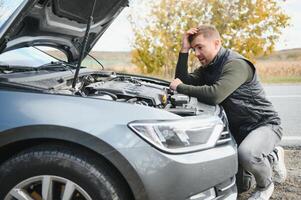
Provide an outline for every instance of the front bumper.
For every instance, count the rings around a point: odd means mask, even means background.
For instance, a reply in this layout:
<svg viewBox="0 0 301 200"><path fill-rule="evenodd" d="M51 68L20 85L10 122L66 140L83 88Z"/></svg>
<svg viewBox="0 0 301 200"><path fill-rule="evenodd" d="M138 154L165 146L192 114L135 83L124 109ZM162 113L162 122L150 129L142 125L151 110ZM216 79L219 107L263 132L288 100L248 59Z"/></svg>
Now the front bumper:
<svg viewBox="0 0 301 200"><path fill-rule="evenodd" d="M237 192L234 178L237 171L238 162L236 146L233 142L225 145L197 152L182 154L166 154L150 146L125 149L118 149L127 158L130 163L135 169L139 176L144 186L148 200L193 200L203 200L197 195L211 188L213 188L215 192L215 197L209 199L236 199Z"/></svg>

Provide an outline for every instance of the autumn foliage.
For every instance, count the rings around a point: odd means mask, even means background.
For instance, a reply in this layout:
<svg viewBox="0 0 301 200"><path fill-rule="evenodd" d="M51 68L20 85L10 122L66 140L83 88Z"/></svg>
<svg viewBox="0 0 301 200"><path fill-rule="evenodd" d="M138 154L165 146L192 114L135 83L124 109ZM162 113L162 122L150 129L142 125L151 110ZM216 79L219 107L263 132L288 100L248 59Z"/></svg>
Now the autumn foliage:
<svg viewBox="0 0 301 200"><path fill-rule="evenodd" d="M131 20L135 35L135 39L133 43L134 50L132 53L132 62L138 66L143 73L160 74L169 77L173 76L176 63L180 47L182 34L191 27L196 27L200 24L210 24L215 25L221 34L223 42L223 46L230 48L239 52L251 59L258 55L269 54L274 48L276 42L284 28L289 25L289 18L280 7L277 0L180 0L160 0L156 1L149 1L147 7L151 9L148 16L137 16L137 13L132 15ZM190 55L190 66L193 68L197 66L198 62Z"/></svg>

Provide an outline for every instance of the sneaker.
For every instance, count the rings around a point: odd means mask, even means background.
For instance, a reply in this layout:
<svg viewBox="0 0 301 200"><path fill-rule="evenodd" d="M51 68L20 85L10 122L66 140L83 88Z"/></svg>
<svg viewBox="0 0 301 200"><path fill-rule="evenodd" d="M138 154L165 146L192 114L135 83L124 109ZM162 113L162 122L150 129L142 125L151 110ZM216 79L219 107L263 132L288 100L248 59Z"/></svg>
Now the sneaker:
<svg viewBox="0 0 301 200"><path fill-rule="evenodd" d="M276 147L275 147L278 160L276 160L273 166L274 172L274 176L273 178L274 182L279 183L284 183L286 179L287 175L287 171L285 166L284 157L284 149L282 147L278 146Z"/></svg>
<svg viewBox="0 0 301 200"><path fill-rule="evenodd" d="M248 200L269 200L272 195L274 190L274 186L273 181L268 187L263 190L256 188L255 192L252 195Z"/></svg>

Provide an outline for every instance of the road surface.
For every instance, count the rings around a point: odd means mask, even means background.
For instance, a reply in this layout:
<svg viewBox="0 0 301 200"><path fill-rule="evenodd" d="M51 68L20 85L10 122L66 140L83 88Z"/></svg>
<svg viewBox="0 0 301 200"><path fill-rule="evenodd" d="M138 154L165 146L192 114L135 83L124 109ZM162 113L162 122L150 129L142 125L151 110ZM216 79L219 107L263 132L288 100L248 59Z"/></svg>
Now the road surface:
<svg viewBox="0 0 301 200"><path fill-rule="evenodd" d="M282 121L282 126L284 130L284 135L285 143L289 142L296 145L298 144L301 145L301 84L285 84L277 85L279 84L271 85L264 85L264 86L268 99L270 99L279 115Z"/></svg>

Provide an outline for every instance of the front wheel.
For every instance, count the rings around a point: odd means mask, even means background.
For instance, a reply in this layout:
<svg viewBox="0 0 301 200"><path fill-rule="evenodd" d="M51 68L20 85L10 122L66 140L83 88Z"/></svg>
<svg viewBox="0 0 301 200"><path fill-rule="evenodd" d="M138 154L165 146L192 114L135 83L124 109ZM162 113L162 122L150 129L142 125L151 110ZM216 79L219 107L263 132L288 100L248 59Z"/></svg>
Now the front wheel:
<svg viewBox="0 0 301 200"><path fill-rule="evenodd" d="M108 200L118 200L131 199L129 191L123 186L125 185L121 177L111 171L113 171L107 163L97 158L93 155L76 151L73 149L59 146L49 145L48 146L36 147L22 152L8 160L0 166L0 199L9 200L99 200L103 199Z"/></svg>

